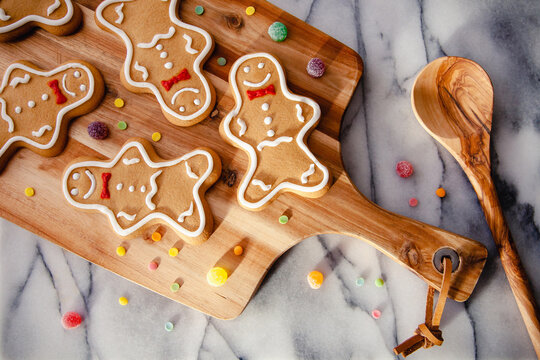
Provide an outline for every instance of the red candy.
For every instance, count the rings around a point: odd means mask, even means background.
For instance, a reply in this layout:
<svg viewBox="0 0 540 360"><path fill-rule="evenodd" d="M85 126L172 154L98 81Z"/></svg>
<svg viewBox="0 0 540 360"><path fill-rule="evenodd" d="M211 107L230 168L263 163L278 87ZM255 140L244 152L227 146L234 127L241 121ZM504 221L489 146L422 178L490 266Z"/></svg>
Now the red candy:
<svg viewBox="0 0 540 360"><path fill-rule="evenodd" d="M412 175L414 171L412 164L407 161L401 161L397 163L396 167L396 171L399 176L403 178L406 178Z"/></svg>
<svg viewBox="0 0 540 360"><path fill-rule="evenodd" d="M81 324L83 320L82 316L76 312L67 312L63 315L62 320L62 325L65 329L69 329L76 328L81 325Z"/></svg>
<svg viewBox="0 0 540 360"><path fill-rule="evenodd" d="M416 207L418 204L418 200L415 198L413 197L409 199L409 205L412 207Z"/></svg>

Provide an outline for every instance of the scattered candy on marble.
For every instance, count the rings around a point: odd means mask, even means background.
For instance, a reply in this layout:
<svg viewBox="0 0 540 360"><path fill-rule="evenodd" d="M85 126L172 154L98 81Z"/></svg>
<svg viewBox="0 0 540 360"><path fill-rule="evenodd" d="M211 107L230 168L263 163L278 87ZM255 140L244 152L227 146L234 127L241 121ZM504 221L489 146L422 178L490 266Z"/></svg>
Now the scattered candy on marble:
<svg viewBox="0 0 540 360"><path fill-rule="evenodd" d="M238 246L235 246L233 250L235 255L239 256L242 255L243 251L243 250L242 246L236 245Z"/></svg>
<svg viewBox="0 0 540 360"><path fill-rule="evenodd" d="M125 297L120 297L118 300L119 304L123 306L126 306L128 303L129 302L127 298Z"/></svg>
<svg viewBox="0 0 540 360"><path fill-rule="evenodd" d="M315 78L319 78L323 76L325 72L325 67L326 69L324 62L319 58L313 58L309 60L309 61L306 68L307 72L311 77Z"/></svg>
<svg viewBox="0 0 540 360"><path fill-rule="evenodd" d="M174 325L171 321L165 323L165 330L169 332L170 332L174 329Z"/></svg>
<svg viewBox="0 0 540 360"><path fill-rule="evenodd" d="M118 129L123 130L127 129L128 126L126 122L124 121L119 121L117 125Z"/></svg>
<svg viewBox="0 0 540 360"><path fill-rule="evenodd" d="M444 188L441 187L436 190L436 195L441 198L444 198L446 196L446 192Z"/></svg>
<svg viewBox="0 0 540 360"><path fill-rule="evenodd" d="M381 311L377 309L374 309L371 313L372 317L375 319L379 319L381 316Z"/></svg>
<svg viewBox="0 0 540 360"><path fill-rule="evenodd" d="M116 248L116 252L118 256L124 256L126 254L126 250L123 246L119 246Z"/></svg>
<svg viewBox="0 0 540 360"><path fill-rule="evenodd" d="M199 5L195 7L195 12L197 15L201 15L203 14L205 10L204 7Z"/></svg>
<svg viewBox="0 0 540 360"><path fill-rule="evenodd" d="M179 249L175 247L173 247L169 249L169 255L172 257L176 257L178 255L179 251Z"/></svg>
<svg viewBox="0 0 540 360"><path fill-rule="evenodd" d="M157 232L155 232L151 235L151 239L155 242L161 241L162 237L161 233Z"/></svg>
<svg viewBox="0 0 540 360"><path fill-rule="evenodd" d="M281 42L285 40L288 34L288 32L287 28L283 23L279 22L274 22L273 24L269 26L268 31L268 33L271 39L277 42Z"/></svg>
<svg viewBox="0 0 540 360"><path fill-rule="evenodd" d="M81 325L81 324L83 320L82 316L79 313L71 311L70 312L66 312L62 317L62 326L66 329L71 329L76 328Z"/></svg>
<svg viewBox="0 0 540 360"><path fill-rule="evenodd" d="M158 267L158 263L154 261L151 261L148 265L148 269L152 271L156 270Z"/></svg>
<svg viewBox="0 0 540 360"><path fill-rule="evenodd" d="M255 12L255 8L252 6L248 6L245 11L248 16L250 16L254 14Z"/></svg>
<svg viewBox="0 0 540 360"><path fill-rule="evenodd" d="M223 57L219 57L217 60L217 64L220 66L225 66L227 64L227 60Z"/></svg>
<svg viewBox="0 0 540 360"><path fill-rule="evenodd" d="M283 215L279 217L279 223L282 224L287 224L289 220L288 216L287 215Z"/></svg>
<svg viewBox="0 0 540 360"><path fill-rule="evenodd" d="M412 207L416 207L418 204L418 200L415 198L413 197L409 199L409 205Z"/></svg>
<svg viewBox="0 0 540 360"><path fill-rule="evenodd" d="M377 278L374 283L375 283L375 286L381 288L379 287L383 287L385 282L384 281L382 278Z"/></svg>
<svg viewBox="0 0 540 360"><path fill-rule="evenodd" d="M322 273L318 271L314 270L315 271L312 271L308 274L307 279L309 284L312 289L319 289L324 281L324 277Z"/></svg>
<svg viewBox="0 0 540 360"><path fill-rule="evenodd" d="M35 195L35 190L31 187L26 187L24 191L26 196L29 197L31 197Z"/></svg>
<svg viewBox="0 0 540 360"><path fill-rule="evenodd" d="M114 100L114 104L117 108L121 108L124 107L125 103L123 99L119 98L117 98Z"/></svg>
<svg viewBox="0 0 540 360"><path fill-rule="evenodd" d="M401 161L396 164L396 172L399 176L403 178L407 178L411 176L413 174L414 170L414 169L411 163L407 161Z"/></svg>
<svg viewBox="0 0 540 360"><path fill-rule="evenodd" d="M356 285L360 287L364 285L365 281L363 277L358 277L356 280Z"/></svg>
<svg viewBox="0 0 540 360"><path fill-rule="evenodd" d="M218 287L224 285L227 280L228 276L227 272L224 268L220 267L213 267L207 274L207 281L211 286Z"/></svg>
<svg viewBox="0 0 540 360"><path fill-rule="evenodd" d="M160 132L154 132L151 137L154 142L156 142L160 141L162 136Z"/></svg>
<svg viewBox="0 0 540 360"><path fill-rule="evenodd" d="M100 121L95 121L91 123L88 126L87 130L90 137L97 140L102 140L108 137L109 133L109 131L108 126L104 123Z"/></svg>
<svg viewBox="0 0 540 360"><path fill-rule="evenodd" d="M176 282L175 281L172 285L171 283L170 290L173 292L177 292L180 288L180 284Z"/></svg>

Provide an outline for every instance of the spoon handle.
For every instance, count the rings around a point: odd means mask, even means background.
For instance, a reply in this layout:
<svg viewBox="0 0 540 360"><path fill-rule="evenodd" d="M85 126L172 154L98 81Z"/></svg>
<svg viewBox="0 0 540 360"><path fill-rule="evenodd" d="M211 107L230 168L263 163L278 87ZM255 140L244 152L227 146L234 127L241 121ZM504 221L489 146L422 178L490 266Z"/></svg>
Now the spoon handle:
<svg viewBox="0 0 540 360"><path fill-rule="evenodd" d="M525 271L522 265L514 242L512 238L507 224L504 218L495 188L490 173L489 167L485 168L476 167L473 173L466 171L469 178L478 197L499 253L502 265L517 303L519 309L535 350L537 357L540 358L540 333L539 312Z"/></svg>

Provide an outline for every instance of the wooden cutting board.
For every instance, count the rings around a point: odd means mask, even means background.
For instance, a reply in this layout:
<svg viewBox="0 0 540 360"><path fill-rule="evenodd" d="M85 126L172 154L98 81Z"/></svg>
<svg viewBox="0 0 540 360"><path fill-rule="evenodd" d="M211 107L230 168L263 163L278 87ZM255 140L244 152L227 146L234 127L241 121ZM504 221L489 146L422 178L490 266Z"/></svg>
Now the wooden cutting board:
<svg viewBox="0 0 540 360"><path fill-rule="evenodd" d="M434 252L448 246L458 253L461 261L452 278L450 297L462 302L470 296L488 256L485 247L471 240L389 212L373 204L358 192L343 169L339 139L341 119L362 74L363 64L359 55L350 48L263 0L185 0L180 5L180 17L183 21L207 29L214 37L217 47L205 67L216 89L218 114L190 128L175 127L166 120L153 96L130 93L120 83L119 72L125 57L125 47L119 38L98 28L94 20L94 11L100 1L85 0L79 3L85 16L82 28L72 36L58 37L39 30L15 42L0 44L0 71L16 60L27 59L46 69L71 59L83 59L97 66L104 76L107 88L105 97L98 110L72 121L66 150L56 158L43 158L23 148L14 156L0 177L0 215L88 260L167 297L218 318L230 319L239 315L252 297L273 262L288 249L307 237L324 233L342 233L367 241L438 289L442 278L433 264ZM166 159L180 156L198 146L210 146L222 157L223 177L206 194L215 219L214 233L203 245L193 246L184 243L164 227L160 229L166 233L161 241L153 242L147 235L131 240L123 240L114 234L106 217L99 213L83 213L69 206L61 192L61 175L68 162L79 156L113 157L127 139L137 136L149 139L156 130L164 136L155 146L159 155ZM331 169L335 181L327 194L318 199L306 199L293 194L283 194L262 212L250 212L240 207L236 200L237 186L248 165L246 154L224 142L218 134L219 122L235 106L227 81L230 66L241 55L259 51L269 52L278 57L286 70L289 86L293 92L313 98L321 106L322 120L310 137L308 144L318 158ZM213 266L223 266L231 276L224 286L215 289L206 283L206 274ZM86 130L89 123L97 120L105 121L113 132L108 139L101 141L90 139ZM286 23L290 34L284 43L275 43L267 36L267 27L276 20ZM327 73L320 79L311 79L304 68L311 57L321 57L327 65ZM124 98L126 105L123 109L114 108L113 102L116 97ZM242 256L234 256L232 249L238 243L246 249ZM115 125L122 119L130 124L126 131L119 131ZM36 194L31 198L24 197L24 189L28 186L35 188ZM160 265L157 271L149 271L146 264L157 259ZM124 257L117 256L115 250L120 244L128 249ZM167 250L173 246L180 248L178 257L170 257ZM205 7L204 16L197 16L193 10L198 4ZM225 67L217 66L216 58L223 56L229 61ZM174 281L183 285L175 294L168 289ZM257 12L252 16L245 15L245 7L254 5ZM284 213L291 219L285 226L277 220Z"/></svg>

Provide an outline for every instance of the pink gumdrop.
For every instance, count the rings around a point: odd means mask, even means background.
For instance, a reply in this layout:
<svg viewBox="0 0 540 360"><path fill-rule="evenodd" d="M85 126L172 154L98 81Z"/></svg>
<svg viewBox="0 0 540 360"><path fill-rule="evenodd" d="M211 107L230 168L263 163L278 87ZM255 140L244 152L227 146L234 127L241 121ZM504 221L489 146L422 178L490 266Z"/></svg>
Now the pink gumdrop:
<svg viewBox="0 0 540 360"><path fill-rule="evenodd" d="M418 204L418 200L415 198L413 197L409 199L409 205L412 207L416 207Z"/></svg>
<svg viewBox="0 0 540 360"><path fill-rule="evenodd" d="M62 320L62 326L66 329L71 329L80 326L83 320L82 316L76 312L67 312L63 315Z"/></svg>
<svg viewBox="0 0 540 360"><path fill-rule="evenodd" d="M148 264L148 269L151 270L155 270L159 267L158 266L157 262L153 261Z"/></svg>
<svg viewBox="0 0 540 360"><path fill-rule="evenodd" d="M379 319L381 315L381 311L377 309L373 310L371 314L374 319Z"/></svg>
<svg viewBox="0 0 540 360"><path fill-rule="evenodd" d="M397 163L396 167L396 171L399 176L403 178L406 178L412 175L414 171L412 164L407 161L401 161Z"/></svg>

